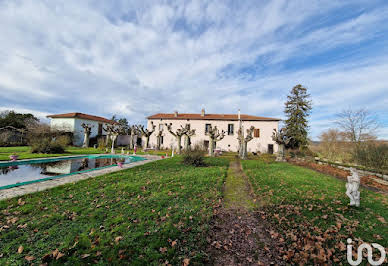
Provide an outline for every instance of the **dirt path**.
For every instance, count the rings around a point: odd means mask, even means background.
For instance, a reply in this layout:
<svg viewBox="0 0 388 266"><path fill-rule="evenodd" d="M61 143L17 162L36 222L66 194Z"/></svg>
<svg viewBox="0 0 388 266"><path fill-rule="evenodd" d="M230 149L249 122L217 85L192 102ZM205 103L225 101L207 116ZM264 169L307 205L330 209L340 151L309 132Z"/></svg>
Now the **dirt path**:
<svg viewBox="0 0 388 266"><path fill-rule="evenodd" d="M239 160L235 159L230 162L230 164L224 188L224 199L223 206L217 209L212 223L208 241L210 245L209 250L211 264L216 265L268 265L272 264L281 265L282 263L277 257L276 244L271 238L267 231L269 231L255 210L259 207L260 201L253 198L251 188L247 177L243 171Z"/></svg>

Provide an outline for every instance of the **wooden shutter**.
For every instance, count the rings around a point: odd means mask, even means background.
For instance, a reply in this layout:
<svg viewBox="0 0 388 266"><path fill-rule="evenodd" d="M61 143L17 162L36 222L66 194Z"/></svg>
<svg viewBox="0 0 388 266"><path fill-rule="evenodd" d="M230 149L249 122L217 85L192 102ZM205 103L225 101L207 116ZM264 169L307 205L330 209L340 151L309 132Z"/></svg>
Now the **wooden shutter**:
<svg viewBox="0 0 388 266"><path fill-rule="evenodd" d="M260 136L260 129L254 129L254 137L259 138Z"/></svg>

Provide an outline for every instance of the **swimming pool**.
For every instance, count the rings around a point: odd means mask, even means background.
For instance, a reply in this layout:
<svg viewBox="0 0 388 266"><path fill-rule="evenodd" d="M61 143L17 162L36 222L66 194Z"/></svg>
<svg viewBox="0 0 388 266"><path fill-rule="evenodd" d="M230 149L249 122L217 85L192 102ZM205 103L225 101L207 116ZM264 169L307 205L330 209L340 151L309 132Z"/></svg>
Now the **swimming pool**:
<svg viewBox="0 0 388 266"><path fill-rule="evenodd" d="M115 166L119 163L127 164L138 161L146 160L146 159L138 156L118 155L87 155L85 156L79 156L55 158L50 158L30 160L0 162L0 190L32 183L59 178L66 176L105 168Z"/></svg>

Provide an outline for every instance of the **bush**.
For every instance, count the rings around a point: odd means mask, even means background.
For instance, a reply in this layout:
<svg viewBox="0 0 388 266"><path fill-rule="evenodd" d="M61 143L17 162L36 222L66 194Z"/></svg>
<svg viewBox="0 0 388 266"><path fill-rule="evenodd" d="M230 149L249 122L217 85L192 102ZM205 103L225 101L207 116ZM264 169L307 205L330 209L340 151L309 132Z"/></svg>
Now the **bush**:
<svg viewBox="0 0 388 266"><path fill-rule="evenodd" d="M98 149L103 150L106 148L105 141L106 143L105 137L99 137L97 141L98 145Z"/></svg>
<svg viewBox="0 0 388 266"><path fill-rule="evenodd" d="M61 135L57 137L56 137L55 141L61 145L65 147L70 145L72 144L72 140L70 136L68 135Z"/></svg>
<svg viewBox="0 0 388 266"><path fill-rule="evenodd" d="M201 146L197 145L191 150L185 151L184 151L182 155L183 159L183 163L187 165L191 165L196 167L205 165L204 160L204 156L206 152Z"/></svg>
<svg viewBox="0 0 388 266"><path fill-rule="evenodd" d="M382 172L388 170L388 145L384 144L380 144L369 142L370 143L365 143L357 146L354 151L353 155L356 162L361 165Z"/></svg>
<svg viewBox="0 0 388 266"><path fill-rule="evenodd" d="M276 158L276 155L272 154L264 153L260 155L259 158L265 162L268 163L274 162Z"/></svg>
<svg viewBox="0 0 388 266"><path fill-rule="evenodd" d="M49 138L44 138L38 141L37 141L31 145L31 152L34 153L57 154L66 152L64 146L60 143L54 140L50 140Z"/></svg>
<svg viewBox="0 0 388 266"><path fill-rule="evenodd" d="M28 131L28 143L31 147L31 153L44 153L48 154L57 153L65 153L65 147L71 139L66 132L50 130L50 127L46 125L40 125Z"/></svg>

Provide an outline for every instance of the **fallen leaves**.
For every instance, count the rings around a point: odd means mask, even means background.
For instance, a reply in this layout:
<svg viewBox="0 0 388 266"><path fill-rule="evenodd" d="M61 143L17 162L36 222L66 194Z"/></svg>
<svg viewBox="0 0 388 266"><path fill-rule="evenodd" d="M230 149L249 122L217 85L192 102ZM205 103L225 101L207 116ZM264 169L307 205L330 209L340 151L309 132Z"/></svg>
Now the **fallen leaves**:
<svg viewBox="0 0 388 266"><path fill-rule="evenodd" d="M120 241L121 240L124 238L121 236L117 236L114 241L116 242L114 243L118 244Z"/></svg>
<svg viewBox="0 0 388 266"><path fill-rule="evenodd" d="M26 256L24 257L26 261L27 260L29 262L33 261L35 258L34 256Z"/></svg>
<svg viewBox="0 0 388 266"><path fill-rule="evenodd" d="M183 260L182 266L183 265L184 266L188 266L190 263L190 259L186 258Z"/></svg>
<svg viewBox="0 0 388 266"><path fill-rule="evenodd" d="M19 198L18 200L18 204L19 206L23 206L25 203L26 202L21 199L23 198Z"/></svg>
<svg viewBox="0 0 388 266"><path fill-rule="evenodd" d="M24 249L24 247L22 245L20 245L17 251L20 255L23 251Z"/></svg>

